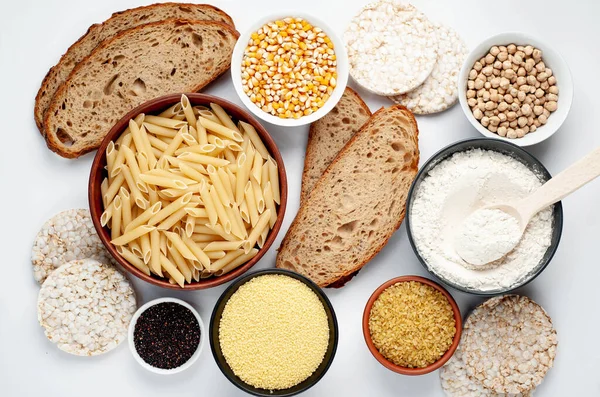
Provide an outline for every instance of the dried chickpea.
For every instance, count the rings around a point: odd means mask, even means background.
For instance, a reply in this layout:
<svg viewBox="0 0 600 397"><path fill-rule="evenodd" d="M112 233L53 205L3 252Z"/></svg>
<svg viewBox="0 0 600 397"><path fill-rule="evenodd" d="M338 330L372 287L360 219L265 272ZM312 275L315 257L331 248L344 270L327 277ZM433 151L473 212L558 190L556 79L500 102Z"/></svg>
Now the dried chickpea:
<svg viewBox="0 0 600 397"><path fill-rule="evenodd" d="M469 73L467 97L467 102L477 120L490 131L511 138L523 137L528 133L533 132L546 123L551 113L557 110L558 104L558 89L553 71L546 66L542 58L542 51L530 45L517 45L512 43L507 45L494 46L474 64Z"/></svg>
<svg viewBox="0 0 600 397"><path fill-rule="evenodd" d="M290 17L268 23L252 34L244 53L242 61L242 88L251 101L266 112L281 118L298 118L311 114L321 108L331 95L337 84L337 62L333 44L328 36L319 28L312 25L304 19Z"/></svg>

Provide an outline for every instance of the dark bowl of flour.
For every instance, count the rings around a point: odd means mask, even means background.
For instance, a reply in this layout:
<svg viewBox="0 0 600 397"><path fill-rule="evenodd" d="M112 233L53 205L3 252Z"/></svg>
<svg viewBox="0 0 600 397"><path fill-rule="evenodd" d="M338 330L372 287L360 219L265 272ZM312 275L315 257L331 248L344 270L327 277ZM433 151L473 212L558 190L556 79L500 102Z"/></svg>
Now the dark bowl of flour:
<svg viewBox="0 0 600 397"><path fill-rule="evenodd" d="M561 236L563 223L563 211L561 201L543 210L531 220L516 247L504 257L497 261L483 266L475 266L463 260L454 250L454 241L460 222L477 209L498 203L515 201L526 196L551 178L550 173L540 161L520 147L512 143L490 138L477 138L459 141L444 148L435 154L423 165L410 188L407 201L406 222L409 241L420 263L434 276L446 285L467 293L488 296L503 294L521 287L535 279L547 266L557 250ZM494 236L499 245L503 236Z"/></svg>

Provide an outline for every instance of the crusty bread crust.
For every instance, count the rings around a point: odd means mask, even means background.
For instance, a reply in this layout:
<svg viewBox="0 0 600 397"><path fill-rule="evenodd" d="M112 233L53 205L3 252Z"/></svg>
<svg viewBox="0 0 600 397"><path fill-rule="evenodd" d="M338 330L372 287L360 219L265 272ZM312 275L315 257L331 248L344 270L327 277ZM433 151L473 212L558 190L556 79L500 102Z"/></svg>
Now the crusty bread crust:
<svg viewBox="0 0 600 397"><path fill-rule="evenodd" d="M394 105L389 108L382 108L376 111L366 124L351 139L335 158L316 185L314 191L319 190L325 179L335 166L352 148L353 143L363 134L372 133L371 128L376 122L379 115L387 111L396 110L403 111L408 117L410 123L415 132L414 137L414 143L416 150L416 155L408 172L413 173L413 179L417 172L419 159L418 142L418 126L414 115L405 107L401 105ZM404 207L401 212L394 227L389 230L385 235L380 238L378 243L369 255L363 258L361 262L347 268L340 274L330 274L323 276L323 280L314 280L320 287L325 287L342 280L337 286L350 279L347 277L358 271L376 255L380 252L394 232L399 228L405 216L405 203L402 203ZM289 250L288 245L291 237L299 226L300 219L304 218L305 212L310 210L310 200L314 196L310 195L306 204L301 206L296 216L284 238L278 251L277 260L277 267L283 267L282 252ZM409 186L405 189L408 191ZM291 269L298 271L298 269Z"/></svg>
<svg viewBox="0 0 600 397"><path fill-rule="evenodd" d="M311 176L310 169L315 165L318 154L318 147L317 136L321 133L326 133L330 131L321 131L317 129L320 124L319 122L315 122L310 125L302 177L302 185L301 189L300 202L304 202L307 197L313 189L314 186L308 186L313 182L310 180ZM346 87L343 95L351 97L366 113L370 117L372 114L368 106L358 94L354 90L349 87ZM321 123L329 118L332 113L330 113L321 119ZM356 131L359 131L362 125L356 125ZM340 101L345 98L343 96Z"/></svg>
<svg viewBox="0 0 600 397"><path fill-rule="evenodd" d="M240 34L229 25L220 22L208 21L200 21L173 19L155 22L138 26L127 30L122 31L112 38L104 41L99 45L73 69L68 78L60 87L54 96L45 114L43 127L46 132L45 139L49 149L63 157L68 158L76 158L94 150L99 146L101 139L93 146L85 147L79 150L73 150L67 149L53 132L50 126L54 111L59 107L65 93L69 88L70 79L81 69L86 66L86 62L100 52L117 40L124 36L129 35L139 30L146 29L152 26L158 26L167 23L182 24L190 24L194 25L201 24L205 26L214 26L227 31L237 40ZM215 70L212 76L196 86L189 87L181 91L190 92L195 92L200 90L204 87L209 84L230 68L230 58L228 62L223 64L220 68Z"/></svg>
<svg viewBox="0 0 600 397"><path fill-rule="evenodd" d="M85 33L74 43L73 43L61 57L56 65L50 68L46 74L35 98L34 113L34 118L37 126L42 136L45 136L45 131L43 127L45 113L49 106L51 100L44 102L41 98L45 96L50 84L53 80L58 79L57 75L59 70L64 67L67 62L72 61L68 58L73 52L78 51L83 41L93 34L97 34L106 24L124 16L132 15L140 11L154 11L155 9L169 7L181 7L194 8L198 10L209 10L221 16L221 22L225 23L235 28L232 18L226 13L218 8L211 5L205 4L177 3L170 2L168 3L158 3L146 6L142 6L126 10L113 13L110 18L101 23L91 25ZM55 95L57 91L46 94L51 98Z"/></svg>

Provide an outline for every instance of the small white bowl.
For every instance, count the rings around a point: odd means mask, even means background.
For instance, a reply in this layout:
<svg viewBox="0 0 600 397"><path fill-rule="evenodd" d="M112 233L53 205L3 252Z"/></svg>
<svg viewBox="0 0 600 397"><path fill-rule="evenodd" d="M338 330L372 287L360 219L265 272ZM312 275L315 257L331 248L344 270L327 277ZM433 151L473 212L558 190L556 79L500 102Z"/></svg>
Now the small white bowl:
<svg viewBox="0 0 600 397"><path fill-rule="evenodd" d="M462 110L473 126L484 136L504 140L520 146L529 146L542 142L554 134L561 126L565 120L570 110L573 97L573 83L570 70L564 59L548 45L540 40L525 33L517 32L507 32L489 37L474 48L467 57L461 69L459 76L459 99ZM507 45L512 43L519 45L531 45L542 50L542 58L546 66L552 69L559 90L558 97L558 109L549 116L547 124L539 127L535 132L529 133L521 138L512 138L501 137L485 128L473 115L471 110L467 103L466 95L468 75L475 62L483 56L487 54L490 48L495 45Z"/></svg>
<svg viewBox="0 0 600 397"><path fill-rule="evenodd" d="M311 15L302 12L294 11L283 11L263 17L257 21L243 34L239 38L235 46L232 57L231 66L231 74L234 87L243 104L256 116L272 124L283 126L292 127L304 125L314 122L327 114L337 103L340 99L346 87L348 78L348 60L346 50L344 44L331 27L321 20ZM267 23L288 17L296 17L302 18L310 22L313 26L321 28L331 40L334 46L337 64L337 84L330 97L325 103L323 107L308 116L304 116L298 119L285 119L274 116L264 111L251 101L242 88L241 68L243 55L252 34Z"/></svg>
<svg viewBox="0 0 600 397"><path fill-rule="evenodd" d="M206 337L206 334L203 322L197 311L190 305L186 302L175 298L166 297L153 300L145 304L138 309L133 316L128 329L129 348L135 360L144 368L149 371L157 374L166 375L176 374L185 370L192 366L198 358L202 352ZM180 366L172 369L163 369L152 366L143 360L138 353L135 347L134 334L135 326L140 315L149 308L158 304L166 302L170 302L179 304L185 307L191 311L197 319L200 330L200 340L197 349L189 360Z"/></svg>

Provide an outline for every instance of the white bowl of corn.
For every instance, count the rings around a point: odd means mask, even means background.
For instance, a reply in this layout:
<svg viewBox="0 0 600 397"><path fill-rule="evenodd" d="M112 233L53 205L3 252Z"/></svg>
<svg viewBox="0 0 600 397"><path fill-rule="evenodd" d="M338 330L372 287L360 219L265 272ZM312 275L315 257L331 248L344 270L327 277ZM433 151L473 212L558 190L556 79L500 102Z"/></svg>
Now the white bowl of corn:
<svg viewBox="0 0 600 397"><path fill-rule="evenodd" d="M294 11L288 11L266 16L257 21L239 38L233 52L231 66L233 84L242 102L256 116L270 123L283 126L299 126L314 122L332 110L342 96L348 80L348 62L345 46L331 28L321 20L310 15Z"/></svg>

